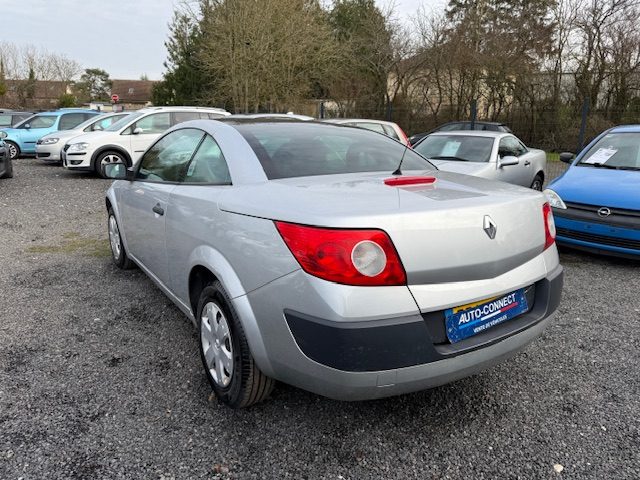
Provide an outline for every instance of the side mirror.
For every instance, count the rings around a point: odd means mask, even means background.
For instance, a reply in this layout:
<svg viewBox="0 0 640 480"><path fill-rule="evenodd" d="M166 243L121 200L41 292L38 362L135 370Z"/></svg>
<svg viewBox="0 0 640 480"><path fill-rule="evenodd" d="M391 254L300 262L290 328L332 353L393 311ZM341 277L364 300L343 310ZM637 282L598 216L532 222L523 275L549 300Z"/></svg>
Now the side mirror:
<svg viewBox="0 0 640 480"><path fill-rule="evenodd" d="M28 123L24 125L25 130L26 129L30 129L31 127L32 126Z"/></svg>
<svg viewBox="0 0 640 480"><path fill-rule="evenodd" d="M112 163L113 164L108 164L104 166L104 171L107 178L119 180L117 179L130 179L130 173L128 168L124 164L120 164Z"/></svg>
<svg viewBox="0 0 640 480"><path fill-rule="evenodd" d="M572 162L574 158L574 154L570 152L561 152L559 156L560 161L564 162L565 163L572 163Z"/></svg>
<svg viewBox="0 0 640 480"><path fill-rule="evenodd" d="M498 163L500 168L507 166L518 165L520 160L516 157L511 155L500 158Z"/></svg>
<svg viewBox="0 0 640 480"><path fill-rule="evenodd" d="M144 132L142 128L138 127L136 127L133 131L132 133L135 135L136 135L140 134Z"/></svg>

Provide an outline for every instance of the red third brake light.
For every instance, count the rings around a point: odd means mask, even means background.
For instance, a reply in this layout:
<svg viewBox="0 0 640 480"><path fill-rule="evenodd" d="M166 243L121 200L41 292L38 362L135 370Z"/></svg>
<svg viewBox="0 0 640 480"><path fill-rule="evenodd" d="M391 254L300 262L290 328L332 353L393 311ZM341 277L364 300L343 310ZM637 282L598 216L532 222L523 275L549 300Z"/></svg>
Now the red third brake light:
<svg viewBox="0 0 640 480"><path fill-rule="evenodd" d="M415 176L399 176L385 179L384 183L389 186L399 186L412 185L427 184L431 184L435 183L436 179L435 177Z"/></svg>
<svg viewBox="0 0 640 480"><path fill-rule="evenodd" d="M388 235L383 230L367 229L335 229L315 227L276 221L275 225L290 250L305 272L325 280L348 285L366 286L406 285L406 275L399 257Z"/></svg>
<svg viewBox="0 0 640 480"><path fill-rule="evenodd" d="M544 250L545 250L555 243L556 231L555 222L553 216L552 210L549 204L545 203L543 206L543 217L545 229L545 243Z"/></svg>

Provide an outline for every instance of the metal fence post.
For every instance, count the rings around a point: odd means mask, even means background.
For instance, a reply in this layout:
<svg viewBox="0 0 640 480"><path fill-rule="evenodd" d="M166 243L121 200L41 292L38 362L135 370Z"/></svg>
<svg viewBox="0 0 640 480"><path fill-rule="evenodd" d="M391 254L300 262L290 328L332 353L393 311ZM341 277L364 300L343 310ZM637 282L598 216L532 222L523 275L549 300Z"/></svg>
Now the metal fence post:
<svg viewBox="0 0 640 480"><path fill-rule="evenodd" d="M387 113L386 117L387 121L391 122L392 121L392 117L393 107L390 101L387 105Z"/></svg>
<svg viewBox="0 0 640 480"><path fill-rule="evenodd" d="M584 140L586 128L587 119L589 111L589 99L590 98L586 97L583 102L582 109L581 123L578 140L578 145L576 151L576 155L581 151L584 145Z"/></svg>
<svg viewBox="0 0 640 480"><path fill-rule="evenodd" d="M470 129L473 130L475 129L475 125L477 118L477 100L473 99L470 106L471 108L471 124Z"/></svg>
<svg viewBox="0 0 640 480"><path fill-rule="evenodd" d="M325 108L324 101L321 101L320 104L320 108L319 117L320 119L324 119L325 117Z"/></svg>

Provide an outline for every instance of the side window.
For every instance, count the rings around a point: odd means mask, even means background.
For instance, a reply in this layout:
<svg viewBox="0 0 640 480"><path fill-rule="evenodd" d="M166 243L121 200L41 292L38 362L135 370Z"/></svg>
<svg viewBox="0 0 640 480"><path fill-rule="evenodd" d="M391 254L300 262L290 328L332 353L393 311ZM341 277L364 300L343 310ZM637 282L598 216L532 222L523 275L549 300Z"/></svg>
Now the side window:
<svg viewBox="0 0 640 480"><path fill-rule="evenodd" d="M170 127L170 113L166 112L167 113L158 113L149 115L137 121L131 130L135 130L136 128L140 128L143 134L155 134L162 133Z"/></svg>
<svg viewBox="0 0 640 480"><path fill-rule="evenodd" d="M0 127L10 127L12 124L12 116L10 115L0 115Z"/></svg>
<svg viewBox="0 0 640 480"><path fill-rule="evenodd" d="M505 137L500 140L499 147L498 155L501 159L506 156L517 156L517 152L513 149L513 144L510 137Z"/></svg>
<svg viewBox="0 0 640 480"><path fill-rule="evenodd" d="M501 139L499 147L499 156L502 157L509 155L518 157L522 155L527 152L526 147L518 140L514 137L506 137Z"/></svg>
<svg viewBox="0 0 640 480"><path fill-rule="evenodd" d="M400 140L400 138L392 127L387 125L383 125L384 130L387 136L388 136L397 140Z"/></svg>
<svg viewBox="0 0 640 480"><path fill-rule="evenodd" d="M174 116L172 125L175 125L184 122L192 120L195 120L200 118L200 116L199 112L174 112L173 114Z"/></svg>
<svg viewBox="0 0 640 480"><path fill-rule="evenodd" d="M519 140L516 139L516 142L518 146L519 150L519 155L522 155L528 152L528 150L526 146Z"/></svg>
<svg viewBox="0 0 640 480"><path fill-rule="evenodd" d="M87 119L84 113L69 113L61 116L59 124L59 130L69 130L74 128L81 123Z"/></svg>
<svg viewBox="0 0 640 480"><path fill-rule="evenodd" d="M111 126L112 124L116 122L122 118L121 116L110 116L112 117L105 118L96 122L92 125L84 129L85 132L94 131L99 131L104 130Z"/></svg>
<svg viewBox="0 0 640 480"><path fill-rule="evenodd" d="M140 163L140 167L136 173L135 179L161 182L177 182L181 181L193 154L204 135L202 131L195 129L181 129L172 132L163 137L152 146L143 156Z"/></svg>
<svg viewBox="0 0 640 480"><path fill-rule="evenodd" d="M355 126L369 130L384 134L386 134L381 124L373 123L351 123L353 124L348 124L354 126Z"/></svg>
<svg viewBox="0 0 640 480"><path fill-rule="evenodd" d="M211 136L207 135L197 151L188 167L184 180L187 183L197 183L226 185L231 184L231 179L226 161L222 152L219 146Z"/></svg>

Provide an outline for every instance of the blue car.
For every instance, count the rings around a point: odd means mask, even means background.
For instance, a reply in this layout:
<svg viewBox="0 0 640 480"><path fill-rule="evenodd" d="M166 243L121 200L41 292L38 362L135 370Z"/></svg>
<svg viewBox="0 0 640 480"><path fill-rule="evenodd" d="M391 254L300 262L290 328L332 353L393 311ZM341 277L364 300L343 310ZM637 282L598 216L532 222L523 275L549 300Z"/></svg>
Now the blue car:
<svg viewBox="0 0 640 480"><path fill-rule="evenodd" d="M89 118L100 113L96 110L82 109L61 109L61 110L39 113L28 118L19 123L14 128L4 128L0 130L6 133L4 140L9 152L10 158L14 159L22 154L36 154L36 141L45 135L56 131L72 129Z"/></svg>
<svg viewBox="0 0 640 480"><path fill-rule="evenodd" d="M571 161L573 154L561 153L561 160L572 164L566 172L551 183L545 192L553 209L557 231L556 241L561 244L598 253L640 259L640 125L614 127L602 133Z"/></svg>

